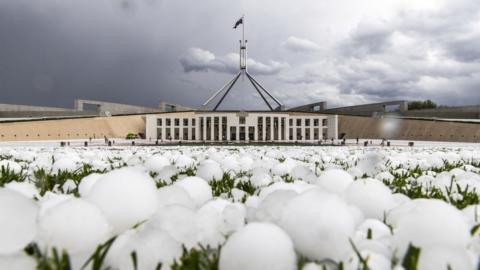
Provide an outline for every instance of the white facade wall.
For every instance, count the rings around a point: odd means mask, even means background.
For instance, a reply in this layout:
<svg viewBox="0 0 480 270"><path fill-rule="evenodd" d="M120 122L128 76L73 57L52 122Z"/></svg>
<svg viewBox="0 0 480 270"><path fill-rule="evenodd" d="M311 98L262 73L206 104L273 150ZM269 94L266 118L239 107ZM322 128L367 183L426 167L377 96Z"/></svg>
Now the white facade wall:
<svg viewBox="0 0 480 270"><path fill-rule="evenodd" d="M184 127L189 141L229 141L243 141L247 142L252 141L305 142L315 142L322 139L338 138L338 117L335 115L325 115L313 113L283 112L193 112L177 112L152 115L147 115L146 120L146 137L151 140L168 141L184 141ZM222 132L223 120L226 116L227 121L226 130ZM318 131L318 139L314 136L316 128ZM188 119L188 125L184 125L184 119ZM218 119L218 125L214 124L216 116ZM261 117L261 125L259 128L259 117ZM297 125L297 121L301 122L300 126ZM282 132L282 118L284 119ZM167 136L169 129L171 136ZM318 121L318 126L313 125ZM242 119L245 123L239 123ZM167 125L170 118L170 125ZM207 118L209 123L207 128ZM268 122L270 127L266 127ZM191 121L195 122L194 126Z"/></svg>

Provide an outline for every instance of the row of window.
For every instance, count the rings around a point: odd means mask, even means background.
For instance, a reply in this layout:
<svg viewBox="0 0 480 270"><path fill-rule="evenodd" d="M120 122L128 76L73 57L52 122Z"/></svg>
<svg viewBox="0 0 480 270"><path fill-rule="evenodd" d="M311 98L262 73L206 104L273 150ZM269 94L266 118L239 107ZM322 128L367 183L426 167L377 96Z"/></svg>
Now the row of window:
<svg viewBox="0 0 480 270"><path fill-rule="evenodd" d="M305 119L299 118L295 119L289 118L289 126L294 126L294 122L298 127L303 125L309 127L312 123L316 127L320 125L320 119L314 118L316 119L312 119L306 118ZM181 120L184 127L189 125L194 126L196 125L196 118L173 118L173 126L179 127ZM165 126L172 126L172 118L167 118L163 119L158 117L157 122L157 126L163 126L163 120L165 120ZM279 117L265 117L265 121L267 125L271 125L270 124L273 118L274 120L274 124L277 125ZM207 124L209 124L210 119L213 118L215 124L219 124L219 117L204 117L207 119ZM240 116L239 119L239 124L242 125L246 123L245 117ZM263 118L264 117L260 116L256 119L258 120L258 125L263 125ZM322 126L327 126L327 119L322 119ZM285 117L281 117L281 124L284 125L285 121ZM222 117L222 122L225 124L227 120L227 117ZM203 121L203 117L200 117L201 121Z"/></svg>

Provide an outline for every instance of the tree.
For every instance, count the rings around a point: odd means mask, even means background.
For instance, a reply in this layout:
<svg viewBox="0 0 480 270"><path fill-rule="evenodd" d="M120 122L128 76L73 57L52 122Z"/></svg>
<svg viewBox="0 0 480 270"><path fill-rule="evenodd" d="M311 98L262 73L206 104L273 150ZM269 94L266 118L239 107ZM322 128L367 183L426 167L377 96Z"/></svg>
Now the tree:
<svg viewBox="0 0 480 270"><path fill-rule="evenodd" d="M429 109L433 109L437 108L437 104L430 100L426 100L424 101L417 101L409 102L408 107L409 110L416 110Z"/></svg>

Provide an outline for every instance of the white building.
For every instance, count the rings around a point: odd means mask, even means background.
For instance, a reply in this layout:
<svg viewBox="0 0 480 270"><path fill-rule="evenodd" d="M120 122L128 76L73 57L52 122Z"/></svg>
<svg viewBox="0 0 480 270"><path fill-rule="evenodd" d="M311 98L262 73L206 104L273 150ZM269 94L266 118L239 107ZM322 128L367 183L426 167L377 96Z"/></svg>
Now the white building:
<svg viewBox="0 0 480 270"><path fill-rule="evenodd" d="M297 142L312 143L324 139L336 139L338 135L338 115L328 115L316 113L304 112L274 111L265 112L261 111L187 111L185 112L172 112L147 115L146 120L146 139L153 140L179 142L273 142Z"/></svg>

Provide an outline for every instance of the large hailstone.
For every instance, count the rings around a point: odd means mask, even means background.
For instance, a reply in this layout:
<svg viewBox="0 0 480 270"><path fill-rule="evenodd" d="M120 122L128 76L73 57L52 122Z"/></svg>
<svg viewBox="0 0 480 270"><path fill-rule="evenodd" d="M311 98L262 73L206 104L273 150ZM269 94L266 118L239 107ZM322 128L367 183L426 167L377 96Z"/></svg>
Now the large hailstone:
<svg viewBox="0 0 480 270"><path fill-rule="evenodd" d="M182 179L175 182L175 186L183 188L190 196L194 201L197 207L201 206L208 201L212 199L212 192L211 188L207 182L203 179L199 177L193 176L191 177L187 177Z"/></svg>
<svg viewBox="0 0 480 270"><path fill-rule="evenodd" d="M470 227L466 219L459 210L449 204L439 200L435 200L431 199L427 200L414 200L402 206L403 210L395 212L396 217L393 219L394 233L392 240L393 248L398 250L400 256L404 255L410 243L419 248L427 248L437 246L448 247L462 249L466 247L470 241Z"/></svg>
<svg viewBox="0 0 480 270"><path fill-rule="evenodd" d="M288 203L283 213L280 223L281 227L291 236L297 251L302 255L310 259L320 261L326 259L332 259L337 261L347 255L351 248L348 238L352 236L355 226L355 220L349 206L339 197L335 195L317 190L312 190L299 195Z"/></svg>
<svg viewBox="0 0 480 270"><path fill-rule="evenodd" d="M98 173L92 173L82 178L78 186L78 193L79 191L81 197L86 197L94 185L103 175Z"/></svg>
<svg viewBox="0 0 480 270"><path fill-rule="evenodd" d="M36 232L36 219L38 211L38 207L33 200L26 197L21 194L9 189L0 188L0 254L10 254L22 249L34 239Z"/></svg>
<svg viewBox="0 0 480 270"><path fill-rule="evenodd" d="M250 223L229 237L226 243L221 250L219 265L219 270L291 270L296 269L296 257L293 245L289 236L280 228L274 224L266 223Z"/></svg>
<svg viewBox="0 0 480 270"><path fill-rule="evenodd" d="M152 214L156 211L158 201L156 185L152 179L146 174L134 169L128 168L122 168L110 172L101 177L91 189L86 198L86 199L95 204L102 210L110 224L112 225L114 233L119 233L139 223L149 219Z"/></svg>
<svg viewBox="0 0 480 270"><path fill-rule="evenodd" d="M472 260L472 257L467 253L465 249L452 248L450 247L433 246L429 248L425 248L421 250L419 259L417 267L422 270L438 270L459 269L472 270L476 269L477 260Z"/></svg>
<svg viewBox="0 0 480 270"><path fill-rule="evenodd" d="M339 169L330 169L323 172L319 177L315 184L316 184L331 192L341 193L344 192L353 181L353 177L347 172L343 170Z"/></svg>
<svg viewBox="0 0 480 270"><path fill-rule="evenodd" d="M32 257L23 252L21 254L20 252L15 254L9 255L0 255L0 269L13 270L18 270L37 269L37 264L36 260Z"/></svg>
<svg viewBox="0 0 480 270"><path fill-rule="evenodd" d="M218 198L208 202L198 209L196 222L198 229L199 242L205 246L217 246L223 243L225 239L225 235L228 235L244 225L245 221L246 211L244 205L236 202L235 204L223 199Z"/></svg>
<svg viewBox="0 0 480 270"><path fill-rule="evenodd" d="M375 179L368 178L366 179L359 179L351 183L345 192L345 198L347 202L358 207L363 213L366 218L375 218L381 220L383 220L385 213L396 205L390 189L383 183Z"/></svg>
<svg viewBox="0 0 480 270"><path fill-rule="evenodd" d="M206 180L209 182L216 180L221 180L223 177L223 171L218 163L214 161L210 160L204 160L197 169L196 175L201 178Z"/></svg>
<svg viewBox="0 0 480 270"><path fill-rule="evenodd" d="M67 157L63 157L55 161L52 166L52 171L53 173L57 173L61 171L67 171L72 172L79 168L79 167L73 159Z"/></svg>
<svg viewBox="0 0 480 270"><path fill-rule="evenodd" d="M42 243L48 247L55 247L58 249L65 249L70 253L87 252L91 251L98 245L107 240L110 235L110 227L105 217L98 207L82 199L73 198L62 202L49 209L39 218L38 227L38 238Z"/></svg>
<svg viewBox="0 0 480 270"><path fill-rule="evenodd" d="M164 231L152 229L152 228L141 227L136 230L129 230L118 236L108 253L106 260L107 264L115 269L124 270L131 270L135 269L132 262L131 255L134 251L136 253L137 261L137 269L142 270L147 270L156 269L159 263L163 265L160 269L165 270L170 269L171 264L182 255L182 248L181 244Z"/></svg>
<svg viewBox="0 0 480 270"><path fill-rule="evenodd" d="M161 155L153 155L146 160L144 165L148 171L150 171L158 173L165 167L170 165L170 161L165 157Z"/></svg>
<svg viewBox="0 0 480 270"><path fill-rule="evenodd" d="M198 234L198 230L196 222L196 212L190 208L176 204L168 205L159 209L145 225L146 227L150 227L157 230L161 230L165 231L175 239L180 242L188 248L191 248L196 245L199 237Z"/></svg>
<svg viewBox="0 0 480 270"><path fill-rule="evenodd" d="M259 221L277 223L280 219L284 210L286 205L294 198L298 195L295 191L289 190L276 190L268 195L263 199L258 207L255 212L254 215L255 220Z"/></svg>
<svg viewBox="0 0 480 270"><path fill-rule="evenodd" d="M181 205L190 208L195 209L195 203L188 193L182 188L174 185L165 186L157 190L158 198L158 206L159 210L162 207L175 204Z"/></svg>

